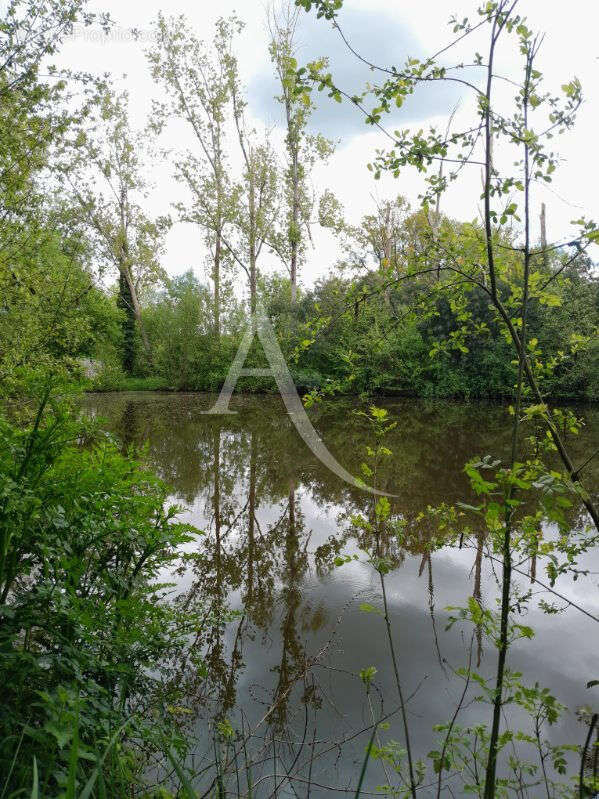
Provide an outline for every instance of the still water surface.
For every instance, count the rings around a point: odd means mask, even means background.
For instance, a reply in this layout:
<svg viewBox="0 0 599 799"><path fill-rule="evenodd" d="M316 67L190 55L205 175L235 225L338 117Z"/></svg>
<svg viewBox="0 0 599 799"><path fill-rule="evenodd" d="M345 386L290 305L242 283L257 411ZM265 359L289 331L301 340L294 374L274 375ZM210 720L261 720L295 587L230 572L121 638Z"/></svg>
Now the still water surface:
<svg viewBox="0 0 599 799"><path fill-rule="evenodd" d="M274 770L278 775L278 796L296 795L327 796L335 789L355 790L373 715L390 714L380 740L404 740L383 618L359 605L380 606L380 582L364 554L350 516L368 512L370 496L343 482L320 464L300 439L278 398L238 396L230 404L237 416L202 415L216 399L210 395L123 393L86 396L83 406L127 447L146 444L149 463L172 488L172 500L186 507L183 517L206 533L187 547L198 559L170 575L184 601L204 602L206 623L197 643L205 667L180 666L197 735L193 765L200 771L214 759L211 721L227 718L236 730L256 728L252 743L254 795L274 796ZM486 556L486 543L481 538L426 555L426 544L406 551L390 543L388 554L397 566L386 581L415 756L424 758L436 743L432 725L449 721L464 685L453 670L468 663L471 630L457 625L446 631L450 606L464 606L471 595L479 598L484 607L496 607L498 566ZM398 423L385 442L393 453L378 477L378 487L397 496L391 500L393 513L410 521L429 506L474 501L462 468L474 454L508 458L511 420L505 407L405 400L380 402ZM585 683L599 677L598 624L571 607L554 616L538 610L536 600L557 601L527 576L531 563L524 562L514 580L524 592L532 588L536 597L522 622L535 628L535 640L517 642L510 655L509 667L523 672L526 682L546 685L569 710L548 735L551 740L581 744L587 731L575 716L578 707L593 700ZM311 411L312 422L335 458L357 476L372 434L354 402L344 401ZM583 564L591 573L575 582L566 577L556 588L590 612L599 616L599 558L591 553ZM569 443L579 464L599 445L599 409L581 409L586 424L580 436ZM483 676L494 673L496 652L474 636L471 661ZM462 727L479 720L490 721L490 709L473 700L477 692L470 692L458 719ZM371 762L364 787L369 792L388 780L381 763ZM358 671L373 665L377 670L374 687L368 697ZM587 471L587 484L599 492L599 469L595 464ZM335 557L356 554L361 558L335 568ZM572 509L572 525L583 523L581 511ZM210 785L209 771L197 778L199 787ZM223 623L222 614L229 609L239 612ZM435 795L433 788L420 791L419 796ZM292 782L281 779L286 772L295 775Z"/></svg>

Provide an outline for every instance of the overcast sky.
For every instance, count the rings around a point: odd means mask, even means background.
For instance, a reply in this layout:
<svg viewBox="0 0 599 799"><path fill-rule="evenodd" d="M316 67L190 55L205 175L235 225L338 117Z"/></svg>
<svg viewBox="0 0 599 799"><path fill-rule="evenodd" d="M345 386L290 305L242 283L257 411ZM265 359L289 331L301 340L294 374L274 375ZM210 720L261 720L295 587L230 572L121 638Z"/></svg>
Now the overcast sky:
<svg viewBox="0 0 599 799"><path fill-rule="evenodd" d="M142 0L92 0L92 9L108 11L116 25L108 38L97 29L78 31L64 45L60 60L71 67L97 73L112 72L118 86L129 89L133 124L142 127L151 111L151 99L161 96L150 77L143 49L151 47L150 24L161 9L168 14L185 14L201 38L211 39L215 18L235 12L247 24L239 39L238 58L257 127L281 126L280 112L272 97L277 91L268 54L267 3L260 0ZM547 206L548 236L553 240L571 235L570 221L583 215L599 220L599 199L597 195L597 131L599 124L599 46L596 39L599 26L599 4L586 0L571 0L567 4L544 0L520 0L520 10L534 27L546 34L539 64L547 79L546 88L556 90L575 75L581 80L586 98L575 129L555 143L563 162L549 189L535 190L533 200L538 208L543 200ZM463 0L346 0L338 20L352 43L366 57L379 64L402 64L409 55L422 56L435 52L452 38L447 23L452 13L474 16L477 3ZM332 102L323 95L313 119L313 128L338 141L336 152L326 167L315 170L315 190L331 189L344 204L347 218L354 223L373 208L373 199L404 195L416 206L422 181L408 170L397 179L386 177L376 183L365 166L386 143L382 134L366 126L352 108ZM337 84L353 92L375 77L349 54L328 23L302 11L298 36L300 61L328 55ZM470 97L438 84L413 96L389 122L389 129L436 124L443 127L452 108L460 101L455 127L471 118L472 105ZM188 225L176 225L169 234L164 265L171 276L191 269L202 279L205 266L201 232ZM453 218L470 221L479 215L480 171L473 166L443 199L442 209ZM314 243L301 279L307 285L328 272L338 254L337 242L329 232L314 230ZM166 162L160 161L152 166L152 178L156 188L149 202L154 213L163 213L181 196ZM513 50L499 53L499 72L518 78L521 57ZM485 52L483 40L478 38L457 54L457 60L466 59L475 49ZM169 146L185 148L190 142L181 137L181 141L169 141ZM128 33L133 27L141 33L137 42Z"/></svg>

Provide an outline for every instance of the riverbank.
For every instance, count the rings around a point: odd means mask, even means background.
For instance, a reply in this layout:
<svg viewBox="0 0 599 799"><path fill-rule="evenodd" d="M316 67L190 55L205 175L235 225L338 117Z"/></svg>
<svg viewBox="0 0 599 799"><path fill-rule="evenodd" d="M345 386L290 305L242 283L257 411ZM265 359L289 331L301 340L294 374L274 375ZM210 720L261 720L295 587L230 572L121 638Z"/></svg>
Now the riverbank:
<svg viewBox="0 0 599 799"><path fill-rule="evenodd" d="M113 381L102 381L86 380L81 385L86 394L101 394L135 392L152 392L202 394L219 393L220 385L210 389L198 389L171 385L168 380L158 376L153 377L123 377ZM511 394L495 394L477 395L430 393L432 394L418 394L403 392L388 392L374 391L369 394L359 393L340 392L337 396L348 398L363 398L367 396L385 399L399 399L489 402L495 404L511 403ZM599 397L573 395L547 395L546 401L566 405L577 405L589 407L599 407ZM234 393L250 396L269 395L279 394L276 387L269 387L265 379L261 379L260 386L247 385L249 380L242 377ZM300 396L314 387L307 386L295 383ZM254 383L256 378L251 378Z"/></svg>

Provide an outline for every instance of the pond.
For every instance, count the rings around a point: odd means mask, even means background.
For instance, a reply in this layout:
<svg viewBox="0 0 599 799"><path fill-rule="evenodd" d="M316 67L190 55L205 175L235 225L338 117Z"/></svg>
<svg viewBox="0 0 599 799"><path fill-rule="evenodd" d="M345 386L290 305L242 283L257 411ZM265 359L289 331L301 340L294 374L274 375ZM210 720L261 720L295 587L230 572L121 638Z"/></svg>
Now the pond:
<svg viewBox="0 0 599 799"><path fill-rule="evenodd" d="M190 759L199 789L207 791L213 780L215 723L249 737L244 754L219 746L219 758L230 761L227 778L233 786L240 779L243 793L250 772L254 796L320 796L354 794L375 718L384 720L374 743L404 742L404 731L381 603L381 582L369 560L367 536L351 522L356 515L367 515L373 497L329 472L303 443L278 397L238 395L230 403L236 415L204 415L216 397L198 394L123 393L86 395L83 406L127 447L145 445L148 462L172 489L172 500L186 507L182 517L205 532L185 548L190 558L170 575L181 601L203 603L206 621L195 642L198 659L171 665L185 689L185 712L193 718L194 746ZM397 424L384 441L391 453L377 473L377 487L389 492L392 516L410 523L423 514L420 543L386 542L386 554L394 567L384 579L414 759L423 758L439 744L433 725L450 722L464 690L464 680L456 670L468 666L486 678L494 675L497 652L481 632L464 623L447 627L452 607L463 607L475 596L484 608L495 609L501 565L490 558L487 541L471 524L472 534L428 554L427 535L436 536L434 519L426 508L475 501L463 465L475 455L508 458L511 434L509 409L497 405L407 400L377 401ZM546 734L549 742L583 743L588 730L575 711L595 698L586 683L599 677L597 622L545 588L549 583L543 567L524 559L513 579L522 594L532 590L534 596L519 622L535 629L534 639L516 641L509 653L509 668L522 672L526 684L540 683L568 708ZM311 409L310 418L327 447L345 468L357 476L373 435L357 401L344 400ZM585 575L563 577L554 588L591 615L599 616L599 559L594 551L584 556ZM582 463L599 445L599 409L579 409L586 425L569 443L575 463ZM482 690L473 682L464 696L456 722L462 727L491 720L491 708L477 699ZM375 793L378 786L402 781L388 761L369 760L362 792ZM587 485L598 492L599 469L595 461L585 471ZM508 706L506 719L514 729L531 721ZM581 506L570 508L572 528L585 524ZM369 691L360 670L376 668ZM539 609L540 599L561 609L550 615ZM436 796L435 784L421 788L419 796ZM452 795L463 795L457 783Z"/></svg>

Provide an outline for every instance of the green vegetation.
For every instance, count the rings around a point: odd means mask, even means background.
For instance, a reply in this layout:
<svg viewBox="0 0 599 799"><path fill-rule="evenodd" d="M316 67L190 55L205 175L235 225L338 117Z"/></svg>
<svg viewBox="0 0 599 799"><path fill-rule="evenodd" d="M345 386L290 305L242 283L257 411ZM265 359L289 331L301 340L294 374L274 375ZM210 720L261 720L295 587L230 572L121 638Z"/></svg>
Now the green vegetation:
<svg viewBox="0 0 599 799"><path fill-rule="evenodd" d="M166 487L97 427L81 419L73 400L73 382L82 378L81 359L96 357L106 342L122 342L123 312L97 281L90 266L94 245L69 204L50 183L73 131L87 115L85 109L70 113L67 77L52 70L43 83L38 73L77 20L89 24L94 20L81 2L11 0L3 10L0 44L0 158L0 395L2 399L0 426L0 796L94 797L127 795L132 784L138 783L152 753L181 743L172 711L179 691L165 680L161 664L185 645L198 622L194 607L180 613L160 575L197 531L175 521L177 507L169 507ZM87 76L72 76L72 87L89 85Z"/></svg>
<svg viewBox="0 0 599 799"><path fill-rule="evenodd" d="M96 796L103 779L111 796L122 795L166 734L171 738L174 726L149 717L149 710L174 704L177 694L161 677L159 664L184 646L185 638L198 624L193 612L181 613L169 599L169 586L159 584L159 573L178 556L178 547L193 538L191 528L175 522L176 507L167 508L165 487L139 463L120 454L115 444L89 425L75 420L72 409L46 391L36 406L33 423L1 421L0 595L3 609L0 642L3 681L0 761L5 795L12 795L30 784L34 761L41 796L83 796L88 784Z"/></svg>
<svg viewBox="0 0 599 799"><path fill-rule="evenodd" d="M159 377L144 377L126 376L117 370L112 372L108 370L101 372L95 377L83 382L83 388L90 391L99 392L105 391L109 392L116 391L166 391L173 390L172 387L166 379Z"/></svg>
<svg viewBox="0 0 599 799"><path fill-rule="evenodd" d="M549 181L558 163L547 139L572 126L583 97L576 79L547 94L536 66L540 40L507 0L483 4L475 21L453 21L457 41L483 26L488 33L488 55L474 57L483 77L470 122L457 132L396 132L390 151L379 151L371 167L375 176L414 168L428 177L417 211L401 197L384 201L356 227L349 224L336 197L311 191L311 174L334 150L331 141L309 132L315 86L336 101L349 99L370 125L379 125L393 105L402 106L423 82L449 80L445 66L432 59L390 68L363 95L347 97L322 59L303 67L295 59L295 12L272 17L270 56L279 81L287 134L282 160L268 135L255 131L234 52L239 20L219 20L213 42L205 46L181 19L158 18L148 66L170 101L157 104L147 131L131 129L127 95L115 92L107 79L59 71L48 63L75 22L111 24L86 12L85 0L9 0L0 28L0 531L0 795L66 799L149 794L152 770L173 765L154 796L196 794L185 760L194 739L185 722L186 669L205 673L195 637L210 622L219 635L230 616L224 594L210 610L200 590L177 602L167 578L188 559L221 591L207 558L184 550L200 532L178 521L167 487L148 471L143 458L81 418L71 396L77 386L99 390L219 390L246 329L248 312L264 305L307 406L336 394L509 398L513 418L509 457L477 456L464 466L478 503L431 508L410 527L381 497L350 521L379 580L382 606L363 607L382 616L402 722L402 743L381 740L383 728L370 700L374 672L361 670L373 720L366 755L356 781L359 796L371 758L385 762L388 793L412 798L427 783L441 795L448 772L461 774L464 791L488 799L509 795L525 797L528 778L549 797L598 794L597 713L591 713L586 742L558 744L545 734L562 710L552 693L509 669L512 645L535 632L517 618L534 599L515 590L513 571L530 559L554 586L562 575L577 575L599 532L596 490L586 482L595 452L575 463L568 443L581 424L573 412L552 406L555 400L599 400L599 280L589 251L599 240L598 225L582 217L571 242L550 244L531 240L532 186ZM456 673L467 685L476 683L489 707L485 722L465 728L456 723L466 694L435 729L438 740L425 763L414 754L384 576L399 565L392 549L409 549L410 535L428 541L424 554L466 539L483 540L501 571L498 609L473 596L450 620L491 641L496 658L491 681L468 664ZM176 205L177 220L196 225L207 246L211 284L203 285L191 272L171 280L160 264L171 220L147 212L146 160L174 122L191 126L196 151L170 154L174 177L189 191L189 202ZM245 728L237 736L222 707L214 716L214 759L208 762L210 790L221 799L244 763L248 797L253 789ZM440 197L465 165L483 168L482 222L458 221L440 211ZM314 218L338 236L343 256L312 289L301 289L301 274ZM522 58L522 73L508 80L514 91L507 113L495 101L495 49L500 39L510 41ZM391 456L383 440L390 427L385 411L373 407L369 416L375 440L361 468L364 480L377 486L379 460ZM335 22L342 0L297 0L297 5ZM512 730L505 720L506 706L517 705L533 726ZM256 377L241 384L250 391L272 390L271 378ZM506 173L496 166L493 146L514 156ZM220 512L220 464L216 461L213 509ZM292 531L284 544L291 558L299 558L297 539ZM513 750L516 741L534 749L534 763ZM255 346L247 365L263 365L263 355ZM575 501L584 509L575 521L568 513ZM265 253L281 267L268 274ZM335 566L349 562L338 545ZM253 515L247 542L256 545ZM183 664L181 674L166 668L173 661ZM295 521L293 486L288 511Z"/></svg>
<svg viewBox="0 0 599 799"><path fill-rule="evenodd" d="M258 295L273 323L299 389L324 389L333 383L342 393L467 398L510 398L517 371L499 323L480 288L457 295L427 267L444 243L434 242L424 232L414 246L419 257L394 260L390 266L347 274L351 261L339 275L319 281L312 290L299 292L298 302L291 304L289 280L278 278L260 280ZM142 315L153 352L153 371L144 373L143 357L137 360L137 376L156 380L155 387L182 390L219 391L246 329L242 305L230 295L217 342L212 335L209 290L190 273L170 281L169 287L149 298ZM543 394L551 399L595 401L599 398L599 346L596 334L599 324L599 283L590 263L562 268L568 257L557 253L548 267L534 270L536 284L551 280L551 294L531 298L528 327L537 357L548 366L541 374ZM119 365L120 340L117 328L111 355L103 342L106 361L91 386L101 390L120 390L129 383ZM477 227L445 222L453 249L481 247L482 231ZM276 391L272 380L242 379L240 390ZM406 214L405 227L397 233L403 238L422 214ZM509 276L499 284L502 297L510 296ZM248 363L261 364L260 354L255 352ZM550 279L562 267L558 279ZM392 244L399 250L402 241ZM140 387L152 388L142 381Z"/></svg>

